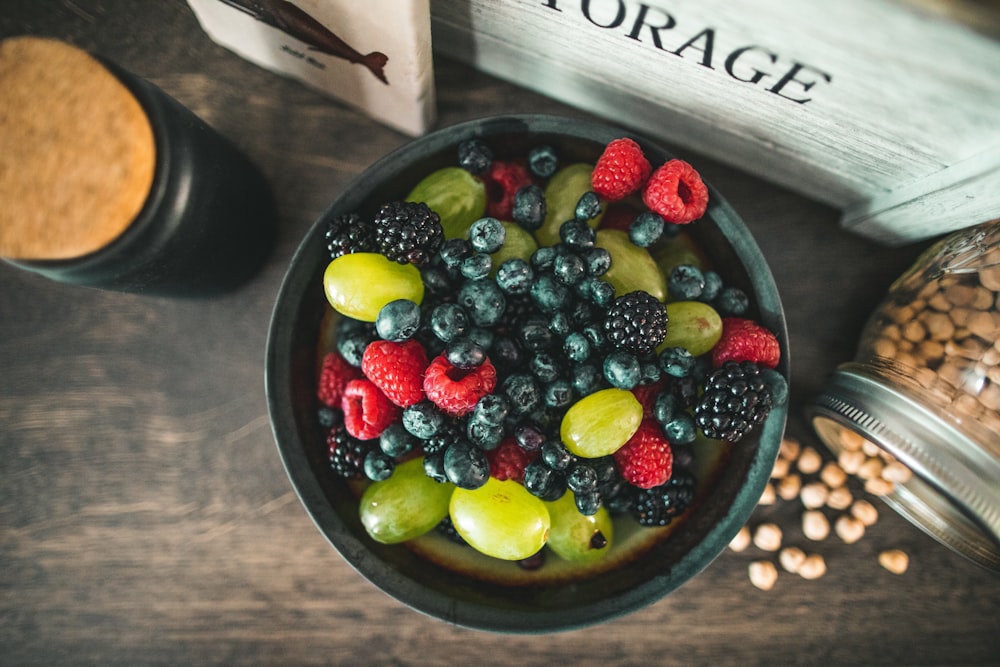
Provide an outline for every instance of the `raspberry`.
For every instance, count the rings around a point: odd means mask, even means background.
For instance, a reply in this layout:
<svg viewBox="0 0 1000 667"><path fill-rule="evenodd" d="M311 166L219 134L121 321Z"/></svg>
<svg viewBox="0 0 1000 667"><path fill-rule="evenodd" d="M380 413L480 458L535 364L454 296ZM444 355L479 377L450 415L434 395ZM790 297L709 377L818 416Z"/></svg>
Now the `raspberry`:
<svg viewBox="0 0 1000 667"><path fill-rule="evenodd" d="M677 224L686 224L698 219L705 213L708 201L708 190L697 171L687 162L673 158L657 169L649 178L643 191L643 201L649 209L660 215L667 222Z"/></svg>
<svg viewBox="0 0 1000 667"><path fill-rule="evenodd" d="M350 435L360 440L370 440L378 437L387 426L401 417L400 408L391 402L377 386L365 377L348 382L343 393L342 408L344 415L344 426Z"/></svg>
<svg viewBox="0 0 1000 667"><path fill-rule="evenodd" d="M631 390L643 408L643 418L652 418L654 415L657 396L664 390L666 384L662 381L658 381L654 383L636 385Z"/></svg>
<svg viewBox="0 0 1000 667"><path fill-rule="evenodd" d="M722 366L726 361L751 361L762 367L775 369L780 359L780 346L775 335L769 330L750 319L734 317L722 318L722 332L721 337L712 350L712 365L717 368Z"/></svg>
<svg viewBox="0 0 1000 667"><path fill-rule="evenodd" d="M365 376L377 386L393 404L405 408L424 400L423 381L423 373L428 363L426 352L420 343L412 339L404 342L394 342L383 340L374 341L366 347L362 360L362 370Z"/></svg>
<svg viewBox="0 0 1000 667"><path fill-rule="evenodd" d="M631 139L621 138L609 142L596 163L591 179L593 191L607 201L618 201L639 190L650 176L651 166L638 143Z"/></svg>
<svg viewBox="0 0 1000 667"><path fill-rule="evenodd" d="M651 419L644 419L635 434L618 450L612 455L623 479L633 485L641 489L649 489L662 485L671 477L673 458L670 444L663 435L658 423Z"/></svg>
<svg viewBox="0 0 1000 667"><path fill-rule="evenodd" d="M418 266L425 266L438 251L443 241L443 230L439 216L424 203L395 201L383 205L374 219L374 236L380 250L386 257L399 263L408 263Z"/></svg>
<svg viewBox="0 0 1000 667"><path fill-rule="evenodd" d="M512 220L515 197L518 190L533 183L531 173L521 162L495 160L481 177L485 183L487 195L487 202L486 215L502 220Z"/></svg>
<svg viewBox="0 0 1000 667"><path fill-rule="evenodd" d="M622 202L609 205L601 219L599 225L599 229L613 229L628 232L630 226L632 222L642 211L627 203Z"/></svg>
<svg viewBox="0 0 1000 667"><path fill-rule="evenodd" d="M495 449L486 452L490 467L490 474L498 480L503 481L510 479L523 483L524 479L524 471L528 464L538 458L537 451L533 454L524 450L513 437L505 437Z"/></svg>
<svg viewBox="0 0 1000 667"><path fill-rule="evenodd" d="M344 388L349 381L363 377L360 370L350 364L339 352L329 352L324 356L318 384L317 397L325 406L339 408L341 405Z"/></svg>
<svg viewBox="0 0 1000 667"><path fill-rule="evenodd" d="M457 417L470 413L480 399L494 390L497 381L496 370L488 358L481 365L468 369L460 369L452 365L444 355L439 355L430 364L424 373L423 388L428 399L450 416Z"/></svg>

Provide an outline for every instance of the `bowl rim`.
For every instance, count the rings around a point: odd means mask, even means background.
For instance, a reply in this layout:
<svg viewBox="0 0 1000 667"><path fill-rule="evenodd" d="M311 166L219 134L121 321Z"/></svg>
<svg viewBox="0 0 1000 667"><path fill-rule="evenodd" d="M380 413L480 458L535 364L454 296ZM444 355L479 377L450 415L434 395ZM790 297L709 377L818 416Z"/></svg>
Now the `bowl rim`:
<svg viewBox="0 0 1000 667"><path fill-rule="evenodd" d="M606 122L547 114L508 114L465 121L430 133L388 152L357 176L311 226L293 255L279 287L268 330L265 360L265 390L272 431L284 469L298 498L319 531L351 567L382 592L423 614L463 627L494 632L536 634L578 629L609 621L653 604L703 570L720 554L751 515L769 479L787 421L788 400L776 406L759 430L758 447L730 506L700 540L674 566L613 598L567 610L516 610L492 606L482 601L457 599L429 587L372 554L374 541L365 542L349 529L331 503L305 454L296 416L289 395L295 364L292 353L298 328L284 325L298 320L306 305L323 296L315 268L321 257L321 226L337 211L356 211L367 194L364 183L379 183L400 173L407 164L457 145L460 140L511 134L548 134L600 144L621 137L631 137L651 153L670 158L673 153L651 139ZM725 199L706 181L710 194L709 216L727 240L750 280L759 319L777 335L783 354L777 370L788 380L788 337L781 299L769 267L753 236Z"/></svg>

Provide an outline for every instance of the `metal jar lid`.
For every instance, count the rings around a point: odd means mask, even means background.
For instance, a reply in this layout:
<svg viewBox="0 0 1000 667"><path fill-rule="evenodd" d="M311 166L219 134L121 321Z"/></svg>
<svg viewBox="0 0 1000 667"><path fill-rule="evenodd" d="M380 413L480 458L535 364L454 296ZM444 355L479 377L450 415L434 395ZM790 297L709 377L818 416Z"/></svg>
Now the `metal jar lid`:
<svg viewBox="0 0 1000 667"><path fill-rule="evenodd" d="M824 392L807 408L814 429L832 451L839 454L841 430L849 429L896 458L914 472L910 480L895 484L894 490L883 498L888 505L943 544L983 567L1000 572L1000 460L980 444L970 438L952 423L892 386L867 375L857 363L841 365L833 374Z"/></svg>

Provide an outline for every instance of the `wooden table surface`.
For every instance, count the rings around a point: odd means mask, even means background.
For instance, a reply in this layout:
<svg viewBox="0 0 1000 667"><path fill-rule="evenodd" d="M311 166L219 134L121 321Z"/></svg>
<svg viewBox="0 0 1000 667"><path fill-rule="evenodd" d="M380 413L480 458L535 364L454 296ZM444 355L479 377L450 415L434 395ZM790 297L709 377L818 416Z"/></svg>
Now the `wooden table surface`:
<svg viewBox="0 0 1000 667"><path fill-rule="evenodd" d="M503 636L458 628L410 611L362 579L328 545L304 512L282 468L271 434L264 396L263 361L269 315L284 268L307 229L345 185L375 159L409 139L301 86L257 68L209 41L184 2L136 3L123 0L5 1L0 8L0 36L29 33L60 37L100 53L159 85L241 147L265 172L279 201L280 229L275 249L260 274L233 294L209 300L175 300L64 286L0 263L0 665L155 664L521 664L525 665L812 664L972 665L1000 663L1000 579L953 554L881 504L881 520L853 546L834 538L805 546L826 556L829 573L815 581L784 573L769 593L750 586L746 567L763 552L724 553L700 575L660 602L603 626L546 636ZM782 293L788 319L792 366L789 436L819 447L802 411L835 365L850 358L862 324L890 282L916 257L921 247L883 248L837 228L838 211L678 148L731 201L758 239ZM551 112L584 117L585 113L439 57L436 64L440 125L503 112ZM751 522L773 519L796 541L798 509L790 504L758 510ZM898 577L878 566L877 553L897 547L911 554L910 570Z"/></svg>

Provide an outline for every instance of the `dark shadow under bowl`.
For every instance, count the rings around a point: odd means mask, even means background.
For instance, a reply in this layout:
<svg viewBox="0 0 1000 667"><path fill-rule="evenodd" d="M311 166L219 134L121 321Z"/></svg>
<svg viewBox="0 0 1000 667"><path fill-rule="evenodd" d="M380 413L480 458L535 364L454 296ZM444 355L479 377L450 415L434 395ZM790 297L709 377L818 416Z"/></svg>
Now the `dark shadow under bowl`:
<svg viewBox="0 0 1000 667"><path fill-rule="evenodd" d="M370 540L359 520L357 496L330 470L324 435L316 417L317 349L326 303L321 278L328 261L322 235L329 218L353 211L370 217L383 202L403 198L422 177L438 168L457 164L457 143L469 138L483 138L499 156L525 155L529 148L546 143L555 148L563 165L576 160L594 162L608 141L628 135L640 143L654 167L673 156L665 149L639 136L608 125L560 117L525 115L489 118L453 126L419 138L377 161L348 187L311 229L295 254L279 291L271 322L266 353L266 391L274 438L292 485L315 524L347 562L382 591L422 613L457 625L496 632L543 633L573 629L603 622L650 605L692 578L718 556L750 517L762 493L776 459L786 420L786 405L777 406L754 434L732 447L707 496L669 536L626 565L579 581L539 586L510 586L456 573L432 563L402 545L386 546ZM706 216L689 227L727 284L740 286L752 297L753 317L778 335L782 350L781 374L788 378L787 333L780 299L768 265L746 227L724 199L709 184L710 202Z"/></svg>

